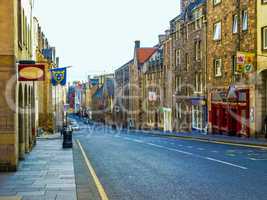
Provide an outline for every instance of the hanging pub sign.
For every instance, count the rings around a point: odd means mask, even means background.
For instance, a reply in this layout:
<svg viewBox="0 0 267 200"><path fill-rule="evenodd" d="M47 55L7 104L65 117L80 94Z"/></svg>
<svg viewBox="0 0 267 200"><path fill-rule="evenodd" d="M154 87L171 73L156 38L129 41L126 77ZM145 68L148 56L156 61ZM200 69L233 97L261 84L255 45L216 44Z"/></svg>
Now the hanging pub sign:
<svg viewBox="0 0 267 200"><path fill-rule="evenodd" d="M44 81L45 79L45 66L42 64L19 64L18 67L18 80L21 81Z"/></svg>
<svg viewBox="0 0 267 200"><path fill-rule="evenodd" d="M240 73L249 73L254 71L255 69L254 70L255 55L254 53L242 52L237 52L237 72Z"/></svg>

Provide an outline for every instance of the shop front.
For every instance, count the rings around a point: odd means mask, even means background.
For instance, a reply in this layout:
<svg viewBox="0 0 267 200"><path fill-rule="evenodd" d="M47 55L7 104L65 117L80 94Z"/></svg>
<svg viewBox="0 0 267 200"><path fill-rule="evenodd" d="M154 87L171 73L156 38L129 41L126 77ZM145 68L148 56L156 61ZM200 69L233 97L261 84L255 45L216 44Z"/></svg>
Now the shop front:
<svg viewBox="0 0 267 200"><path fill-rule="evenodd" d="M225 134L235 136L243 136L250 137L250 115L249 110L250 112L249 99L249 89L236 89L235 87L231 87L227 90L221 90L213 92L211 98L211 109L209 115L209 120L211 124L212 129L212 133L217 134Z"/></svg>
<svg viewBox="0 0 267 200"><path fill-rule="evenodd" d="M207 109L205 97L192 97L191 101L192 107L192 130L202 131L206 131L207 123Z"/></svg>

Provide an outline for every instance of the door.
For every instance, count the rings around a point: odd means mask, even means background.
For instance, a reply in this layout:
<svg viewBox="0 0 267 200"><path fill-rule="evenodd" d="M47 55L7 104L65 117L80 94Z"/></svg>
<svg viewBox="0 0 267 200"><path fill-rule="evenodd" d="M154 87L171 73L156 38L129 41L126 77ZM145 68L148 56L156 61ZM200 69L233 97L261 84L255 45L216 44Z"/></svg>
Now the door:
<svg viewBox="0 0 267 200"><path fill-rule="evenodd" d="M236 135L237 135L238 131L238 113L236 108L229 108L228 123L228 131L229 135L233 136Z"/></svg>

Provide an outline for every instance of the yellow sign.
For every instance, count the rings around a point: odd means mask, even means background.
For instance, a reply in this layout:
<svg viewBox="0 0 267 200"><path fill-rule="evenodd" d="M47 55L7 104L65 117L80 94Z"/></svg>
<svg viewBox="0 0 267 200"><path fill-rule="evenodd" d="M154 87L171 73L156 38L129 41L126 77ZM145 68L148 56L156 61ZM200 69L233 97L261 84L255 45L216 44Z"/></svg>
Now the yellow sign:
<svg viewBox="0 0 267 200"><path fill-rule="evenodd" d="M249 73L255 70L254 67L255 58L255 54L254 53L242 52L237 52L237 67L236 71L239 73Z"/></svg>

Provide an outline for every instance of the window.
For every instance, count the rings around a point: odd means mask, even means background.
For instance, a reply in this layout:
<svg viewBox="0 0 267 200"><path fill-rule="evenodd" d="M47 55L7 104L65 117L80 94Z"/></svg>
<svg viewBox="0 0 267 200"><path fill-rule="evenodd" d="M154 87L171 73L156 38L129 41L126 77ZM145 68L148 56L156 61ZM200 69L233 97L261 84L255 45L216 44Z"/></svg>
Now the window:
<svg viewBox="0 0 267 200"><path fill-rule="evenodd" d="M18 11L17 9L18 14L17 12L18 18L18 41L20 48L22 44L22 13L21 4L21 0L18 0Z"/></svg>
<svg viewBox="0 0 267 200"><path fill-rule="evenodd" d="M186 28L186 38L188 41L189 37L189 25L187 23Z"/></svg>
<svg viewBox="0 0 267 200"><path fill-rule="evenodd" d="M237 72L236 69L237 64L237 60L236 55L233 55L232 58L232 75L235 76Z"/></svg>
<svg viewBox="0 0 267 200"><path fill-rule="evenodd" d="M248 30L248 12L249 11L245 10L242 12L242 30L244 31Z"/></svg>
<svg viewBox="0 0 267 200"><path fill-rule="evenodd" d="M201 41L196 41L195 44L195 49L194 47L195 53L195 60L198 61L200 60L202 55L201 54Z"/></svg>
<svg viewBox="0 0 267 200"><path fill-rule="evenodd" d="M181 63L181 50L179 48L178 53L178 58L177 56L178 61L178 65L182 64Z"/></svg>
<svg viewBox="0 0 267 200"><path fill-rule="evenodd" d="M262 4L267 4L267 0L262 0Z"/></svg>
<svg viewBox="0 0 267 200"><path fill-rule="evenodd" d="M189 71L189 56L187 52L185 57L186 61L186 71Z"/></svg>
<svg viewBox="0 0 267 200"><path fill-rule="evenodd" d="M238 17L239 16L235 15L233 17L233 24L232 31L233 33L237 33L238 31Z"/></svg>
<svg viewBox="0 0 267 200"><path fill-rule="evenodd" d="M214 63L214 67L215 77L219 77L222 76L222 60L220 59L215 59Z"/></svg>
<svg viewBox="0 0 267 200"><path fill-rule="evenodd" d="M267 27L263 27L265 28L262 28L262 43L263 45L262 44L263 50L267 50Z"/></svg>
<svg viewBox="0 0 267 200"><path fill-rule="evenodd" d="M180 92L181 91L181 87L182 81L180 75L178 78L177 76L176 90L176 91Z"/></svg>
<svg viewBox="0 0 267 200"><path fill-rule="evenodd" d="M217 4L221 3L221 0L213 0L213 4L215 5L219 5Z"/></svg>
<svg viewBox="0 0 267 200"><path fill-rule="evenodd" d="M221 40L221 22L218 22L214 24L214 34L213 39L216 40Z"/></svg>
<svg viewBox="0 0 267 200"><path fill-rule="evenodd" d="M195 92L198 93L202 92L203 85L201 84L203 84L202 81L202 74L200 73L196 73L195 76Z"/></svg>
<svg viewBox="0 0 267 200"><path fill-rule="evenodd" d="M176 103L176 117L179 119L183 118L182 117L182 107L181 103Z"/></svg>
<svg viewBox="0 0 267 200"><path fill-rule="evenodd" d="M175 51L176 53L176 66L180 65L180 49L179 49Z"/></svg>

